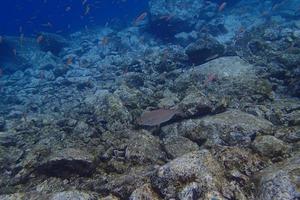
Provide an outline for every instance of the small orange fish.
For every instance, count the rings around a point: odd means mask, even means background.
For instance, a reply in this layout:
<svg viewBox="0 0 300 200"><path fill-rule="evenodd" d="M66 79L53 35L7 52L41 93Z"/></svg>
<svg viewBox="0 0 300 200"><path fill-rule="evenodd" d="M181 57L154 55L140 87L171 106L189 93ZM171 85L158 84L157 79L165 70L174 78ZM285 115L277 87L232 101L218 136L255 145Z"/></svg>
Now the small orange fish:
<svg viewBox="0 0 300 200"><path fill-rule="evenodd" d="M49 22L45 23L47 24L42 24L43 28L44 27L52 28L54 26Z"/></svg>
<svg viewBox="0 0 300 200"><path fill-rule="evenodd" d="M135 27L136 26L139 25L140 21L141 22L147 17L148 13L147 12L143 12L142 14L138 16L134 22Z"/></svg>
<svg viewBox="0 0 300 200"><path fill-rule="evenodd" d="M101 45L107 45L109 41L109 38L105 36L100 40Z"/></svg>
<svg viewBox="0 0 300 200"><path fill-rule="evenodd" d="M168 21L174 16L170 15L164 15L166 16L161 16L159 19L161 20Z"/></svg>
<svg viewBox="0 0 300 200"><path fill-rule="evenodd" d="M71 10L71 6L67 6L65 9L66 12L69 12Z"/></svg>
<svg viewBox="0 0 300 200"><path fill-rule="evenodd" d="M270 12L268 11L263 11L261 14L262 17L268 17L270 14Z"/></svg>
<svg viewBox="0 0 300 200"><path fill-rule="evenodd" d="M221 4L220 5L218 9L219 12L223 11L227 4L228 3L224 2Z"/></svg>
<svg viewBox="0 0 300 200"><path fill-rule="evenodd" d="M66 63L67 66L71 65L73 62L73 57L70 56L67 60Z"/></svg>
<svg viewBox="0 0 300 200"><path fill-rule="evenodd" d="M216 74L209 74L207 77L207 78L204 83L204 86L206 86L210 83L216 81L218 78Z"/></svg>
<svg viewBox="0 0 300 200"><path fill-rule="evenodd" d="M38 36L36 40L38 44L42 42L44 38L43 35L39 35L41 36Z"/></svg>
<svg viewBox="0 0 300 200"><path fill-rule="evenodd" d="M246 31L246 29L242 26L241 26L238 31L240 33L242 33Z"/></svg>
<svg viewBox="0 0 300 200"><path fill-rule="evenodd" d="M17 54L17 50L14 48L12 51L13 55L16 56Z"/></svg>
<svg viewBox="0 0 300 200"><path fill-rule="evenodd" d="M128 66L126 66L123 70L123 75L126 75L128 72Z"/></svg>

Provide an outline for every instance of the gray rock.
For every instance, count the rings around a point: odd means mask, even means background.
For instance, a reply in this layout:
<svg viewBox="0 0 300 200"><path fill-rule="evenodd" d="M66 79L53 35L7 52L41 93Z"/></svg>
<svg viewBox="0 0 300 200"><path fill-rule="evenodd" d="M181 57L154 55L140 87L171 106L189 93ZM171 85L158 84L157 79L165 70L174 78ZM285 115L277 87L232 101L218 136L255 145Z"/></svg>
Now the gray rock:
<svg viewBox="0 0 300 200"><path fill-rule="evenodd" d="M96 119L94 119L100 123L103 122L107 123L107 128L112 131L121 131L126 130L129 126L129 125L132 120L132 116L124 105L122 101L117 95L113 94L106 90L97 90L94 94L86 96L85 100L84 100L86 104L88 109L92 114L93 112Z"/></svg>
<svg viewBox="0 0 300 200"><path fill-rule="evenodd" d="M219 162L220 163L226 168L227 176L231 177L229 178L238 182L239 182L240 186L245 188L246 189L247 185L254 174L265 168L270 164L268 159L266 159L262 158L259 154L255 154L249 149L238 147L230 147L226 146L224 147L219 147L214 149L214 155Z"/></svg>
<svg viewBox="0 0 300 200"><path fill-rule="evenodd" d="M192 197L208 198L211 197L223 197L219 192L226 188L228 189L226 193L229 191L228 184L224 177L224 172L219 164L212 156L207 150L202 150L189 153L182 156L171 161L163 166L159 168L156 174L152 179L152 185L159 190L162 195L167 199L174 198L178 196L185 196L187 195L185 191L189 188L193 191ZM203 191L196 189L194 188L201 188ZM176 191L182 191L180 195ZM189 186L187 185L192 184Z"/></svg>
<svg viewBox="0 0 300 200"><path fill-rule="evenodd" d="M50 52L55 55L59 55L59 54L65 46L66 48L68 44L68 43L66 39L59 35L51 33L41 33L39 37L41 38L40 42L38 43L41 50L47 52L49 51Z"/></svg>
<svg viewBox="0 0 300 200"><path fill-rule="evenodd" d="M252 77L256 76L255 75L255 70L254 66L246 62L239 57L237 56L231 56L227 57L221 57L206 63L197 67L191 71L197 74L201 74L205 75L214 74L220 78L237 79L244 79Z"/></svg>
<svg viewBox="0 0 300 200"><path fill-rule="evenodd" d="M142 164L149 163L161 163L164 159L165 161L165 155L160 146L160 142L158 138L154 136L150 133L146 131L140 131L138 132L131 132L129 141L127 143L128 145L125 152L125 158L130 161L134 163Z"/></svg>
<svg viewBox="0 0 300 200"><path fill-rule="evenodd" d="M145 101L144 96L140 91L133 88L130 88L125 85L121 85L114 93L115 95L119 96L119 97L122 101L124 105L131 107L129 108L134 108L138 107L138 103L143 103L141 102Z"/></svg>
<svg viewBox="0 0 300 200"><path fill-rule="evenodd" d="M49 52L45 52L47 53L39 54L38 54L36 59L36 63L35 63L38 68L38 69L43 70L47 70L47 71L55 69L57 66L59 62L60 64L60 59L55 56L51 53ZM66 68L65 65L64 67Z"/></svg>
<svg viewBox="0 0 300 200"><path fill-rule="evenodd" d="M113 195L111 195L101 198L101 200L119 200L121 199Z"/></svg>
<svg viewBox="0 0 300 200"><path fill-rule="evenodd" d="M286 116L288 119L289 126L290 125L295 126L299 126L300 124L300 110L295 110L295 111L290 113Z"/></svg>
<svg viewBox="0 0 300 200"><path fill-rule="evenodd" d="M295 143L300 141L300 127L298 126L294 126L296 127L289 127L276 130L275 137L280 139L288 143Z"/></svg>
<svg viewBox="0 0 300 200"><path fill-rule="evenodd" d="M167 89L168 90L163 91L163 98L159 100L158 107L161 108L171 108L175 106L179 101L179 100L176 94L171 92L171 91Z"/></svg>
<svg viewBox="0 0 300 200"><path fill-rule="evenodd" d="M198 150L199 148L200 147L196 144L198 143L193 142L187 138L180 136L175 135L171 135L166 138L163 139L164 145L167 155L173 159L177 157L181 156L187 153Z"/></svg>
<svg viewBox="0 0 300 200"><path fill-rule="evenodd" d="M2 195L0 195L0 199L3 200L25 200L25 194L21 193L16 193L12 194L4 195L6 194Z"/></svg>
<svg viewBox="0 0 300 200"><path fill-rule="evenodd" d="M0 117L0 131L4 131L6 122L5 123L5 119L2 117Z"/></svg>
<svg viewBox="0 0 300 200"><path fill-rule="evenodd" d="M299 199L300 197L299 183L300 171L300 157L298 153L295 156L289 159L275 165L267 168L262 171L256 175L258 192L257 190L257 198L261 200L270 200L277 199L284 200Z"/></svg>
<svg viewBox="0 0 300 200"><path fill-rule="evenodd" d="M261 101L267 99L273 99L273 92L271 84L265 79L261 79L256 75L257 71L255 66L248 63L236 56L231 56L229 57L223 57L212 60L206 63L192 68L186 71L179 76L174 82L173 86L175 90L182 91L186 91L188 88L193 87L202 88L209 91L211 96L212 94L215 99L221 99L230 95L232 103L233 102L237 101L236 105L240 105L239 101L244 100L249 101L248 98L256 99Z"/></svg>
<svg viewBox="0 0 300 200"><path fill-rule="evenodd" d="M213 106L212 104L206 96L197 89L195 88L190 88L188 89L187 89L185 97L181 100L177 106L182 113L183 117L189 118L192 117L197 117L201 116L206 115L212 112L213 108Z"/></svg>
<svg viewBox="0 0 300 200"><path fill-rule="evenodd" d="M159 200L161 199L157 193L152 189L150 184L144 184L144 185L138 188L133 192L129 198L129 200L140 200L144 199Z"/></svg>
<svg viewBox="0 0 300 200"><path fill-rule="evenodd" d="M79 121L74 128L73 133L74 134L83 138L88 138L95 134L96 134L97 131L92 127L91 127L86 123L82 121Z"/></svg>
<svg viewBox="0 0 300 200"><path fill-rule="evenodd" d="M108 128L111 130L121 130L125 128L123 127L129 126L129 125L132 120L132 116L124 105L119 97L115 95L111 95L107 96L104 103L105 103L104 112L100 114L103 116L105 116L105 118L108 123Z"/></svg>
<svg viewBox="0 0 300 200"><path fill-rule="evenodd" d="M216 40L212 37L208 36L203 36L205 37L201 38L194 43L190 44L186 49L186 54L188 55L189 59L190 62L196 65L202 64L206 62L212 57L214 56L219 57L223 55L225 50L224 46L222 45Z"/></svg>
<svg viewBox="0 0 300 200"><path fill-rule="evenodd" d="M16 144L18 140L16 136L11 132L1 132L0 130L0 145L8 147L8 146L12 146L16 145Z"/></svg>
<svg viewBox="0 0 300 200"><path fill-rule="evenodd" d="M266 136L260 136L256 137L252 144L254 149L258 152L263 155L271 158L274 157L281 156L287 153L288 151L288 146L281 140L280 140L273 136L269 135L264 135Z"/></svg>
<svg viewBox="0 0 300 200"><path fill-rule="evenodd" d="M259 118L253 115L248 114L237 110L228 110L226 112L210 116L205 117L198 119L193 119L185 120L181 122L168 125L162 128L162 134L166 136L171 136L174 134L181 135L188 138L193 141L195 141L199 144L204 144L208 146L220 145L245 146L249 146L257 133L262 132L268 132L272 125L269 121Z"/></svg>
<svg viewBox="0 0 300 200"><path fill-rule="evenodd" d="M182 200L199 199L201 195L202 192L200 187L199 186L196 182L192 182L192 183L188 185L184 188L181 191L178 196L179 199Z"/></svg>
<svg viewBox="0 0 300 200"><path fill-rule="evenodd" d="M67 177L73 174L78 174L82 176L88 176L92 174L95 168L94 162L94 158L92 155L85 151L77 149L71 148L66 148L68 149L57 150L51 154L40 163L37 167L38 172L49 176L66 177Z"/></svg>
<svg viewBox="0 0 300 200"><path fill-rule="evenodd" d="M73 191L68 191L60 192L49 195L49 200L100 200L100 199L99 195L91 193L88 193L80 191L75 190Z"/></svg>
<svg viewBox="0 0 300 200"><path fill-rule="evenodd" d="M186 46L192 42L192 41L196 40L198 36L196 31L193 31L189 33L183 32L179 33L175 35L176 42L177 42L181 45L185 47Z"/></svg>
<svg viewBox="0 0 300 200"><path fill-rule="evenodd" d="M85 88L85 87L89 88L93 86L93 79L91 75L92 75L90 71L86 69L82 69L80 68L78 69L73 69L68 71L66 75L66 78L69 83L71 83L76 84L79 89Z"/></svg>

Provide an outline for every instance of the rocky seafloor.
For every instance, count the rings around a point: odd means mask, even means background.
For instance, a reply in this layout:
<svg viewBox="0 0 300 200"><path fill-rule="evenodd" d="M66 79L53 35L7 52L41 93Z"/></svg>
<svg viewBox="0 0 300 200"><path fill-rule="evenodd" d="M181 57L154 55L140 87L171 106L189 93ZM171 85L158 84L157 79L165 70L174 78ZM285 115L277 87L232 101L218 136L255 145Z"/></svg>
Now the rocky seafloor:
<svg viewBox="0 0 300 200"><path fill-rule="evenodd" d="M18 38L5 36L0 45L0 63L3 68L3 74L0 78L0 200L33 200L40 199L63 200L75 199L86 200L143 199L147 200L172 199L188 200L197 199L217 200L226 199L296 200L300 198L300 4L297 0L281 1L241 1L236 4L230 4L222 11L218 11L218 4L209 1L179 0L150 0L148 18L141 24L120 30L107 27L73 33L65 38L54 34L43 33L36 38L24 38L21 45ZM146 126L136 121L144 112L159 109L180 110L180 114L155 126ZM152 120L159 121L163 115L154 115Z"/></svg>

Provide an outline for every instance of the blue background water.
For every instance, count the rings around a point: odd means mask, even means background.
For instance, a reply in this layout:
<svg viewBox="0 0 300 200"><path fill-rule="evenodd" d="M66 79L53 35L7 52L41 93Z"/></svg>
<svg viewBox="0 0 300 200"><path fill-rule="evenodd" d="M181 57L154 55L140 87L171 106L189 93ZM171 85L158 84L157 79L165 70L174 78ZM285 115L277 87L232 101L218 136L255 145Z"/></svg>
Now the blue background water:
<svg viewBox="0 0 300 200"><path fill-rule="evenodd" d="M87 27L99 26L108 24L117 24L121 27L131 22L139 15L143 12L147 10L148 0L89 0L83 5L83 0L2 0L0 8L1 17L0 20L0 35L19 35L21 32L28 35L32 35L42 31L53 32L57 32L63 34L69 33ZM84 15L88 4L90 8L90 12L86 15ZM46 24L50 23L51 27ZM69 11L66 10L70 7Z"/></svg>

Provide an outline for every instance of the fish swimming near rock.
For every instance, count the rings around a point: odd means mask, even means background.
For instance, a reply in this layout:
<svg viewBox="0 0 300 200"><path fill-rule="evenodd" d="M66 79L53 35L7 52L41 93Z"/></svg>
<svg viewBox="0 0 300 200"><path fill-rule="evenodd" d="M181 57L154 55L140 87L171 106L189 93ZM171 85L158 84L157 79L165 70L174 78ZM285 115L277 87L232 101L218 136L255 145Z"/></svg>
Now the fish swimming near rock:
<svg viewBox="0 0 300 200"><path fill-rule="evenodd" d="M227 2L223 2L222 5L221 3L218 9L219 12L223 11L227 4Z"/></svg>
<svg viewBox="0 0 300 200"><path fill-rule="evenodd" d="M41 36L38 36L36 40L38 42L36 43L41 43L44 38L43 35L39 35Z"/></svg>
<svg viewBox="0 0 300 200"><path fill-rule="evenodd" d="M181 113L181 112L175 109L156 109L158 110L146 111L137 119L137 123L138 125L149 126L156 126L161 124L170 120L176 115Z"/></svg>
<svg viewBox="0 0 300 200"><path fill-rule="evenodd" d="M144 21L148 14L147 12L144 12L136 18L133 24L135 25L133 26L137 26L143 21Z"/></svg>

